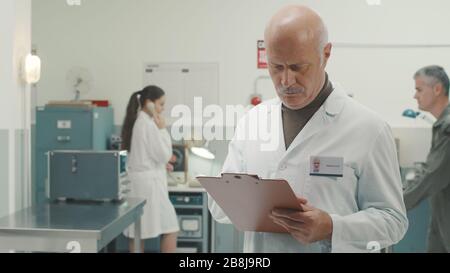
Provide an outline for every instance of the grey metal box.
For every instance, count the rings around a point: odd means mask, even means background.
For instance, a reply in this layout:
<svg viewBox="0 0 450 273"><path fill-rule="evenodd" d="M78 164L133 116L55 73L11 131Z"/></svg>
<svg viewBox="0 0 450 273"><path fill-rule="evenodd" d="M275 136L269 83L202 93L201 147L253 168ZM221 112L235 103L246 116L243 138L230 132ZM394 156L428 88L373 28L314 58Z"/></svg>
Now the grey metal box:
<svg viewBox="0 0 450 273"><path fill-rule="evenodd" d="M47 194L51 200L60 199L95 200L119 200L123 198L129 190L129 182L127 178L126 169L127 151L89 151L57 150L49 152L48 157L49 174L48 185L49 192Z"/></svg>

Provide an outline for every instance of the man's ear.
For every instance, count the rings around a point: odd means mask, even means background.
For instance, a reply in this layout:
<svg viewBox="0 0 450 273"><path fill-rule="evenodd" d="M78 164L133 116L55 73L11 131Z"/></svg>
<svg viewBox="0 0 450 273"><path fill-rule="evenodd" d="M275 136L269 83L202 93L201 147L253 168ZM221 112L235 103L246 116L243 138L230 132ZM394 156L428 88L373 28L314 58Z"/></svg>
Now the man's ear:
<svg viewBox="0 0 450 273"><path fill-rule="evenodd" d="M323 64L322 64L324 68L326 66L327 62L331 55L332 45L331 43L327 43L325 47L324 48L323 52L324 56Z"/></svg>
<svg viewBox="0 0 450 273"><path fill-rule="evenodd" d="M444 89L442 83L438 83L436 84L435 84L433 88L433 92L436 97L442 95L444 91Z"/></svg>

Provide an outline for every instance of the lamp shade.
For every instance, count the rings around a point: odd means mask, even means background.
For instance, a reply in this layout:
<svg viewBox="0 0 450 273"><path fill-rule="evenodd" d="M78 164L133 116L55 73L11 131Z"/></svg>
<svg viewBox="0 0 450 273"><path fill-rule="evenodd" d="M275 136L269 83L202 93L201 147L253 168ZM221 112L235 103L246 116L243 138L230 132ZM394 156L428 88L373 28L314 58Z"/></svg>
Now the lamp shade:
<svg viewBox="0 0 450 273"><path fill-rule="evenodd" d="M191 152L196 155L203 158L208 159L215 159L215 155L208 150L207 148L201 147L191 147Z"/></svg>
<svg viewBox="0 0 450 273"><path fill-rule="evenodd" d="M26 56L25 61L23 75L25 81L29 84L33 84L38 82L40 78L41 66L41 61L39 57L35 55L30 54Z"/></svg>

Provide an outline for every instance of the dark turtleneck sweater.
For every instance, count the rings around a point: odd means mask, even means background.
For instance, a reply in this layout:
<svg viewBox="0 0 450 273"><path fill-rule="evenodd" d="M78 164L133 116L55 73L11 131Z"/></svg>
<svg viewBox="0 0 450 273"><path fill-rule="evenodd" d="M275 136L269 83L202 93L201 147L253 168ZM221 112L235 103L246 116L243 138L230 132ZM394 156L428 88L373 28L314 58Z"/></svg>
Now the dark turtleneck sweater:
<svg viewBox="0 0 450 273"><path fill-rule="evenodd" d="M282 108L282 116L283 126L285 145L286 151L290 145L295 138L304 127L317 110L319 109L331 93L333 91L333 87L326 73L325 83L321 90L315 99L309 104L302 109L294 110L287 108L283 103Z"/></svg>

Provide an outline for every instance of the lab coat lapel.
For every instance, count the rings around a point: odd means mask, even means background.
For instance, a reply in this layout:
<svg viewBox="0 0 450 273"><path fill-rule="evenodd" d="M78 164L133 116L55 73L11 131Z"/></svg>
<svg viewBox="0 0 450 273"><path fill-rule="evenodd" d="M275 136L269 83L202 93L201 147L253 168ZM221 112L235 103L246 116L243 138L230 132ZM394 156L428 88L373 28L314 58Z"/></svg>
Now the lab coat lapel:
<svg viewBox="0 0 450 273"><path fill-rule="evenodd" d="M269 107L268 112L268 116L271 116L272 112L272 111L276 111L276 115L274 116L277 122L275 126L276 130L278 130L278 135L277 133L278 141L278 148L275 152L276 154L276 158L280 158L284 155L286 151L285 147L284 134L282 119L281 108L281 102L282 101L277 98L273 105L276 107ZM266 128L269 128L275 124L268 124ZM267 118L268 122L270 122L270 118Z"/></svg>
<svg viewBox="0 0 450 273"><path fill-rule="evenodd" d="M322 106L315 113L296 137L286 151L284 156L286 156L300 145L305 141L313 136L319 132L326 129L335 119L343 109L347 96L340 86L333 84L334 88L333 92L329 96ZM282 131L283 148L285 147L284 142L284 135Z"/></svg>

